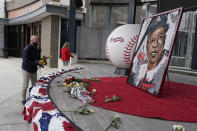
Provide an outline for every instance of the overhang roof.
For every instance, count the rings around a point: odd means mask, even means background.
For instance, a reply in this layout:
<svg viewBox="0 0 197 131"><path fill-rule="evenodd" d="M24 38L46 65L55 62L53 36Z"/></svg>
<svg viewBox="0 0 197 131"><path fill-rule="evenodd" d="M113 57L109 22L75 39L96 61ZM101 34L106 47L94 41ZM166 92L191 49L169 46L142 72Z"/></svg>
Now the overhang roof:
<svg viewBox="0 0 197 131"><path fill-rule="evenodd" d="M6 18L0 18L0 24L8 24L9 20Z"/></svg>
<svg viewBox="0 0 197 131"><path fill-rule="evenodd" d="M64 18L69 18L69 11L64 7L57 6L51 5L45 5L41 7L34 11L24 15L17 17L9 19L5 18L0 18L0 24L8 25L12 25L25 24L34 22L42 20L43 18L51 15L58 15ZM83 19L83 13L76 12L76 19L81 20Z"/></svg>

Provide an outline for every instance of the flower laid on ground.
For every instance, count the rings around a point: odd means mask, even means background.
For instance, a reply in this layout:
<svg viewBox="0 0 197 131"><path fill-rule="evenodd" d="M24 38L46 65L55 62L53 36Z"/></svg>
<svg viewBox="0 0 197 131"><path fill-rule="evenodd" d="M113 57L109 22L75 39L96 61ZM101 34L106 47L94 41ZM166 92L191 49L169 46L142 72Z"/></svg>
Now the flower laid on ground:
<svg viewBox="0 0 197 131"><path fill-rule="evenodd" d="M105 101L106 103L111 102L119 101L120 100L120 96L113 95L113 96L110 100L110 98L107 97L109 96L106 96L106 100Z"/></svg>
<svg viewBox="0 0 197 131"><path fill-rule="evenodd" d="M91 83L88 81L86 81L81 79L77 79L74 77L70 77L72 78L69 78L65 80L66 84L66 86L69 86L70 83L74 82L74 81L79 83L87 88L87 87L91 86Z"/></svg>
<svg viewBox="0 0 197 131"><path fill-rule="evenodd" d="M52 58L52 56L47 56L49 57L45 56L42 56L40 60L41 65L42 63L41 67L44 68L44 66L48 65L47 64L47 59Z"/></svg>
<svg viewBox="0 0 197 131"><path fill-rule="evenodd" d="M88 81L83 81L84 86L87 88L92 85L91 84L89 81Z"/></svg>
<svg viewBox="0 0 197 131"><path fill-rule="evenodd" d="M96 78L89 78L88 80L96 82L100 81L100 79Z"/></svg>
<svg viewBox="0 0 197 131"><path fill-rule="evenodd" d="M110 117L110 122L109 126L104 130L106 131L111 127L115 128L116 129L117 129L121 126L119 125L121 121L120 120L120 116L118 115L116 115L111 118Z"/></svg>
<svg viewBox="0 0 197 131"><path fill-rule="evenodd" d="M92 92L92 97L91 95L92 99L93 99L95 92L96 94L96 89L93 89Z"/></svg>
<svg viewBox="0 0 197 131"><path fill-rule="evenodd" d="M76 113L78 113L84 115L89 115L95 112L93 111L95 110L89 109L88 109L85 107L77 109L73 112Z"/></svg>
<svg viewBox="0 0 197 131"><path fill-rule="evenodd" d="M76 110L72 111L64 111L67 112L71 112L78 113L84 115L89 115L95 112L93 111L95 110L90 109L87 109L87 106L89 106L89 103L85 103L85 104L77 108Z"/></svg>
<svg viewBox="0 0 197 131"><path fill-rule="evenodd" d="M106 96L106 98L104 102L102 103L96 103L100 105L111 102L120 101L121 99L121 97L119 96L113 95L113 97L112 98L108 98L108 96Z"/></svg>
<svg viewBox="0 0 197 131"><path fill-rule="evenodd" d="M185 128L181 125L173 125L173 131L185 131Z"/></svg>
<svg viewBox="0 0 197 131"><path fill-rule="evenodd" d="M93 88L92 93L96 93L96 89L94 89Z"/></svg>

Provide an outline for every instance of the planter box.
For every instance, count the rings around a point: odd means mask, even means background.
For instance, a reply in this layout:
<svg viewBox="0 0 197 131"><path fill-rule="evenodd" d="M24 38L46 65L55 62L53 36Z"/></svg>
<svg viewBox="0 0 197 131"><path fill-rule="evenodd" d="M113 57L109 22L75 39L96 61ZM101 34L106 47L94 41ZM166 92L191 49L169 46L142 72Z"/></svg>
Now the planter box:
<svg viewBox="0 0 197 131"><path fill-rule="evenodd" d="M8 58L8 51L3 51L4 57L4 58Z"/></svg>

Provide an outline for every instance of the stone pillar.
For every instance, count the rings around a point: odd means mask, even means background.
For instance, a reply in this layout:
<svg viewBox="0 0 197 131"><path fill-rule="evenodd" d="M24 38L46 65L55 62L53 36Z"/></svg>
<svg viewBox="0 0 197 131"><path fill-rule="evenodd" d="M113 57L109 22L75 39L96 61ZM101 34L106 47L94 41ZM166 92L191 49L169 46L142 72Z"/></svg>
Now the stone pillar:
<svg viewBox="0 0 197 131"><path fill-rule="evenodd" d="M4 46L4 25L0 25L0 56L3 56L3 51L1 50Z"/></svg>
<svg viewBox="0 0 197 131"><path fill-rule="evenodd" d="M3 56L3 51L1 50L4 46L4 25L0 25L0 56ZM5 18L5 8L4 3L5 5L5 0L1 0L0 5L1 5L0 10L0 18Z"/></svg>
<svg viewBox="0 0 197 131"><path fill-rule="evenodd" d="M42 20L41 27L42 25L41 34L41 43L42 55L48 56L52 56L52 59L48 60L48 62L47 66L51 67L52 68L57 68L58 66L58 53L59 37L59 20L60 20L59 16L52 15L44 18Z"/></svg>

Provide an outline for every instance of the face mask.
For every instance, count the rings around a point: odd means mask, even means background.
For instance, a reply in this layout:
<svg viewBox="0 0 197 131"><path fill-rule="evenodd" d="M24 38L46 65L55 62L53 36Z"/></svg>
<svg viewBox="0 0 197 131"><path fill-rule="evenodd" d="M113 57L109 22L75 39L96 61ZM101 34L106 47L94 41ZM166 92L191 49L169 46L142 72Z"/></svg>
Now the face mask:
<svg viewBox="0 0 197 131"><path fill-rule="evenodd" d="M38 43L33 43L34 46L38 46Z"/></svg>

